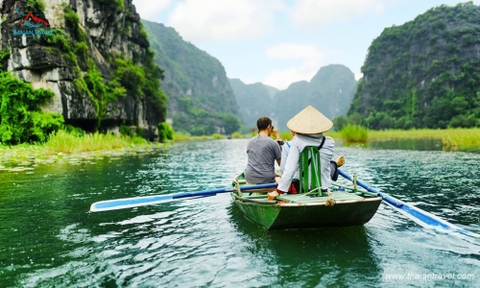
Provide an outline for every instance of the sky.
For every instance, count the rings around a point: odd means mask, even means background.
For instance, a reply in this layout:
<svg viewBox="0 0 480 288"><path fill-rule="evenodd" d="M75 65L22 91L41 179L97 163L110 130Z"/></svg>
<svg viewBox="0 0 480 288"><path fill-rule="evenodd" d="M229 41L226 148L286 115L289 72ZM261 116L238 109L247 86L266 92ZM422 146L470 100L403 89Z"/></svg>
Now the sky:
<svg viewBox="0 0 480 288"><path fill-rule="evenodd" d="M469 1L441 0L154 0L132 0L141 18L174 28L185 41L189 42L219 60L224 67L228 78L236 78L247 84L260 82L281 90L287 89L290 84L303 80L310 81L320 68L332 64L342 64L349 68L354 74L357 80L362 76L361 69L372 41L379 36L386 27L399 26L434 7L442 5L454 6ZM480 6L480 0L475 0L475 4Z"/></svg>

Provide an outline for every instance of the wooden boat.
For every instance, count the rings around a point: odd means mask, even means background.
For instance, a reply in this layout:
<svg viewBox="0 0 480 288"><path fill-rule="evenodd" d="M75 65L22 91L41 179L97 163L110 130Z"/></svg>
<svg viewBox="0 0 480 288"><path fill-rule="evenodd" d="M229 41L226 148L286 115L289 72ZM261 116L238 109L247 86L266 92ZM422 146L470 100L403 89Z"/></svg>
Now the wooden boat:
<svg viewBox="0 0 480 288"><path fill-rule="evenodd" d="M368 222L375 214L383 198L374 193L357 189L355 184L351 188L338 186L330 190L328 194L324 193L317 193L283 194L275 198L275 200L268 200L267 193L273 191L274 188L251 190L243 193L241 187L247 184L242 174L232 182L237 191L229 192L234 202L249 220L260 225L267 229L317 228L331 226L343 226L362 225Z"/></svg>

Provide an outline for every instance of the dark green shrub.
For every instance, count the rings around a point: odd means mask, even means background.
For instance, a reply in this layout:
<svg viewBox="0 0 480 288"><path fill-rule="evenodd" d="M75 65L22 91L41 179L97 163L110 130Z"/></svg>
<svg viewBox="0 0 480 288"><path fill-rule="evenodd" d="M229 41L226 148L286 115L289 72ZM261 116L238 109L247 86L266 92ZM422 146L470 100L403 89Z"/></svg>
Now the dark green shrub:
<svg viewBox="0 0 480 288"><path fill-rule="evenodd" d="M340 132L341 138L348 143L357 142L366 143L368 139L368 130L365 128L361 126L357 125L346 125Z"/></svg>
<svg viewBox="0 0 480 288"><path fill-rule="evenodd" d="M14 145L25 142L46 141L49 134L62 128L64 121L63 117L59 114L51 113L41 113L40 105L44 104L54 97L54 93L50 91L41 88L34 90L31 84L23 81L13 76L8 72L0 72L0 133L1 137L0 141L4 144Z"/></svg>
<svg viewBox="0 0 480 288"><path fill-rule="evenodd" d="M124 125L120 125L119 130L119 131L122 136L126 136L131 137L135 136L135 132L134 129L133 129L128 126Z"/></svg>
<svg viewBox="0 0 480 288"><path fill-rule="evenodd" d="M166 140L173 140L174 135L174 131L172 127L167 123L165 122L161 122L163 123L158 123L158 127L159 139L160 142L164 142Z"/></svg>

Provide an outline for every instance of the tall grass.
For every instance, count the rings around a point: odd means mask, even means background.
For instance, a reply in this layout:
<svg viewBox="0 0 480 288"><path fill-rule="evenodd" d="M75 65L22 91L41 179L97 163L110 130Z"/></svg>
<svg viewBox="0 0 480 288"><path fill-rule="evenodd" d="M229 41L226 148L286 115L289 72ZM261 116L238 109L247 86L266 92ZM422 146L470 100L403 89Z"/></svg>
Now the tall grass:
<svg viewBox="0 0 480 288"><path fill-rule="evenodd" d="M216 133L209 136L205 135L199 136L193 136L188 133L180 132L176 132L173 137L173 140L176 141L198 140L209 140L216 139L214 140L221 139L225 139L228 137L225 135Z"/></svg>
<svg viewBox="0 0 480 288"><path fill-rule="evenodd" d="M50 135L49 139L44 145L48 151L55 153L61 152L62 153L69 154L102 150L112 150L130 147L134 145L148 144L146 140L140 137L133 137L119 136L111 134L99 134L101 133L86 134L80 137L70 134L62 130Z"/></svg>
<svg viewBox="0 0 480 288"><path fill-rule="evenodd" d="M365 128L361 126L357 125L347 125L338 133L340 133L340 137L347 143L366 143L368 140L368 133L369 131Z"/></svg>
<svg viewBox="0 0 480 288"><path fill-rule="evenodd" d="M284 140L288 140L287 141L292 139L293 137L292 133L289 131L287 132L279 132L279 137Z"/></svg>
<svg viewBox="0 0 480 288"><path fill-rule="evenodd" d="M397 139L401 138L406 139L431 138L441 140L444 147L450 147L475 148L480 146L480 128L451 128L442 130L438 129L422 129L400 130L370 131L369 132L369 140L382 140Z"/></svg>
<svg viewBox="0 0 480 288"><path fill-rule="evenodd" d="M12 146L0 145L0 170L2 167L2 163L10 163L7 165L13 165L21 163L28 165L33 161L49 159L58 159L53 157L63 157L63 155L73 155L77 154L101 151L110 151L115 150L121 153L128 151L133 148L135 149L148 150L153 146L157 146L158 143L153 144L138 136L134 137L99 134L99 133L80 135L74 133L70 133L63 130L60 130L50 135L47 142L42 144L23 144Z"/></svg>

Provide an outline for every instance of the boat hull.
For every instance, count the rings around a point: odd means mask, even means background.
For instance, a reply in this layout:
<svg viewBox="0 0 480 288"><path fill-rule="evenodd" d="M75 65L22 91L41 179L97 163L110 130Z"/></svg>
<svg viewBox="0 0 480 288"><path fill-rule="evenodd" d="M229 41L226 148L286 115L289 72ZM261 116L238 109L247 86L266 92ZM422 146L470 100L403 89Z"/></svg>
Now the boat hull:
<svg viewBox="0 0 480 288"><path fill-rule="evenodd" d="M375 214L382 200L382 197L361 197L351 193L343 192L333 192L332 195L336 202L334 206L327 206L326 204L328 197L311 197L304 195L287 195L279 197L277 201L268 201L265 196L240 196L232 191L231 195L235 203L248 219L258 224L267 229L316 228L334 226L343 226L362 225L368 222Z"/></svg>

